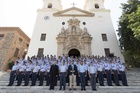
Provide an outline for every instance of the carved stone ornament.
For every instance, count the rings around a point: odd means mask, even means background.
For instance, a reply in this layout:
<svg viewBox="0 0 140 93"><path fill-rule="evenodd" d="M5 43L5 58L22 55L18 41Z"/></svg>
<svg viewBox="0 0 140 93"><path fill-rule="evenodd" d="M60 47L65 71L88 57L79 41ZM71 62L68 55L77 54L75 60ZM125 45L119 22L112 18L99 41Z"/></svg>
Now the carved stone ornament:
<svg viewBox="0 0 140 93"><path fill-rule="evenodd" d="M68 53L71 49L75 49L79 50L81 55L91 55L91 42L92 38L90 34L88 32L86 27L83 29L81 29L79 23L80 25L80 21L77 19L69 19L68 21L68 25L69 24L67 29L66 30L63 26L61 29L61 31L56 38L57 40L58 45L57 54L58 56L62 56L64 54L68 54Z"/></svg>

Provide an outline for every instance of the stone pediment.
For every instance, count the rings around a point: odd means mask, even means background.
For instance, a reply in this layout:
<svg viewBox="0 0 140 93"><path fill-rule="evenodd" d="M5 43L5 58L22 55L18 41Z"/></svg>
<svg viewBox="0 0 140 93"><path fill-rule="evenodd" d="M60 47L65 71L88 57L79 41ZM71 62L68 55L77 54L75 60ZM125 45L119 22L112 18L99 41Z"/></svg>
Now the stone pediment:
<svg viewBox="0 0 140 93"><path fill-rule="evenodd" d="M62 17L60 16L67 17L93 17L95 14L81 9L74 7L70 8L54 13L53 15L57 17Z"/></svg>

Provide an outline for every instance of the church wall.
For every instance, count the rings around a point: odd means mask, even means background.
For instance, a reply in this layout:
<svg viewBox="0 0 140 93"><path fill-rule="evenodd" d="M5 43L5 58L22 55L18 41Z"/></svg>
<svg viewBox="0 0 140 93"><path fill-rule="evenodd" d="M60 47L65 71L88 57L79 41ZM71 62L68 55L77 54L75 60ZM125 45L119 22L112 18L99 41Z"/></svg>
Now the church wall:
<svg viewBox="0 0 140 93"><path fill-rule="evenodd" d="M110 48L110 52L113 53L114 53L115 56L119 56L122 58L123 58L120 52L117 42L116 36L114 30L109 12L95 12L94 11L95 15L94 17L75 17L81 21L80 25L80 29L81 27L83 29L85 26L90 35L91 33L91 37L93 37L91 46L92 50L92 54L95 55L105 56L104 48ZM60 33L62 26L63 28L62 22L65 22L64 29L68 28L68 24L67 21L73 17L55 17L53 16L51 11L49 12L39 11L36 22L33 35L32 38L29 48L29 50L28 55L30 56L37 55L38 49L39 48L44 48L44 55L50 54L55 55L57 55L57 43L56 39L57 35ZM44 41L40 41L41 33L46 33L46 40ZM107 34L107 37L108 41L103 41L101 35L102 34ZM49 16L49 19L45 20L44 19L45 16ZM86 25L83 25L83 22L86 22Z"/></svg>

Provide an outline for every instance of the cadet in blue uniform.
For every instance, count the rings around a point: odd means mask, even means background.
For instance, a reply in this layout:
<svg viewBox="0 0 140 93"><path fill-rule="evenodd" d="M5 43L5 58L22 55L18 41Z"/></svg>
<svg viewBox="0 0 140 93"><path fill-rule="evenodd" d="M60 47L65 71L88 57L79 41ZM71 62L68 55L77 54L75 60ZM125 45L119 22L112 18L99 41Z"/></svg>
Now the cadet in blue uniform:
<svg viewBox="0 0 140 93"><path fill-rule="evenodd" d="M93 91L97 91L96 88L96 82L97 70L95 66L95 64L94 66L92 62L91 62L89 67L88 70L89 75L91 83L91 87Z"/></svg>
<svg viewBox="0 0 140 93"><path fill-rule="evenodd" d="M127 82L126 75L125 73L126 69L124 66L124 64L123 66L121 62L119 62L119 66L117 67L119 67L119 71L121 76L122 83L124 86L128 86Z"/></svg>
<svg viewBox="0 0 140 93"><path fill-rule="evenodd" d="M25 82L24 86L28 86L29 82L29 79L31 74L33 70L33 68L32 61L30 59L28 63L30 64L27 64L26 69L25 78Z"/></svg>
<svg viewBox="0 0 140 93"><path fill-rule="evenodd" d="M14 66L13 64L12 70L10 74L9 83L7 86L12 86L14 82L15 78L15 76L19 67L18 65L18 61L15 61Z"/></svg>
<svg viewBox="0 0 140 93"><path fill-rule="evenodd" d="M50 73L51 63L47 63L49 64L45 66L47 66L46 75L46 86L49 86L50 84Z"/></svg>
<svg viewBox="0 0 140 93"><path fill-rule="evenodd" d="M45 63L45 61L40 67L40 79L39 86L42 86L43 84L44 79L44 75L47 69L47 67Z"/></svg>
<svg viewBox="0 0 140 93"><path fill-rule="evenodd" d="M105 74L106 74L107 82L108 86L112 86L112 82L111 69L111 64L106 60L104 64Z"/></svg>
<svg viewBox="0 0 140 93"><path fill-rule="evenodd" d="M40 69L40 65L39 67L38 62L36 62L36 66L34 66L32 76L32 82L31 86L35 86L37 77L37 75Z"/></svg>
<svg viewBox="0 0 140 93"><path fill-rule="evenodd" d="M98 73L100 86L104 86L104 82L103 71L103 66L100 62L99 60L97 66L97 71Z"/></svg>
<svg viewBox="0 0 140 93"><path fill-rule="evenodd" d="M113 75L115 83L116 86L120 86L118 78L118 69L117 62L116 64L114 60L113 59L111 66L111 68Z"/></svg>
<svg viewBox="0 0 140 93"><path fill-rule="evenodd" d="M86 71L88 70L86 68L83 64L83 62L80 62L80 64L78 70L80 78L81 86L81 90L86 90L85 85L85 76L87 75Z"/></svg>
<svg viewBox="0 0 140 93"><path fill-rule="evenodd" d="M65 62L63 62L59 69L60 73L60 89L58 90L62 90L62 84L63 86L63 90L67 89L66 88L66 79L67 69L67 65L66 67Z"/></svg>
<svg viewBox="0 0 140 93"><path fill-rule="evenodd" d="M23 62L22 65L19 66L19 70L18 74L17 85L15 86L20 86L22 82L23 76L25 73L26 69L25 62Z"/></svg>

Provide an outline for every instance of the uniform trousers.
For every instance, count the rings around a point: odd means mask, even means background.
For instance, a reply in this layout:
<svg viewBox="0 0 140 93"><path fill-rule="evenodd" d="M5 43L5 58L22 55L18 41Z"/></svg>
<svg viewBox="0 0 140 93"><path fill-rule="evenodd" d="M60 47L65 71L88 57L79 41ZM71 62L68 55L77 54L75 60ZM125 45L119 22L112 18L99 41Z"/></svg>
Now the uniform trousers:
<svg viewBox="0 0 140 93"><path fill-rule="evenodd" d="M23 72L19 72L18 74L17 85L18 86L20 86L22 82Z"/></svg>
<svg viewBox="0 0 140 93"><path fill-rule="evenodd" d="M81 89L85 89L85 71L84 73L80 73L80 79L81 85Z"/></svg>
<svg viewBox="0 0 140 93"><path fill-rule="evenodd" d="M63 90L65 90L66 86L66 72L60 72L60 88L61 90L63 85Z"/></svg>
<svg viewBox="0 0 140 93"><path fill-rule="evenodd" d="M42 86L43 85L44 77L44 73L46 72L40 72L40 79L39 86Z"/></svg>
<svg viewBox="0 0 140 93"><path fill-rule="evenodd" d="M106 77L108 86L112 86L112 78L111 71L109 70L105 70L106 74Z"/></svg>
<svg viewBox="0 0 140 93"><path fill-rule="evenodd" d="M92 90L96 90L96 78L95 74L90 74L90 76L91 86Z"/></svg>
<svg viewBox="0 0 140 93"><path fill-rule="evenodd" d="M35 86L36 84L37 76L37 72L33 72L32 77L32 84L30 85Z"/></svg>
<svg viewBox="0 0 140 93"><path fill-rule="evenodd" d="M69 86L70 84L70 90L72 88L72 84L74 89L76 86L76 75L73 74L69 76L69 82L70 80Z"/></svg>
<svg viewBox="0 0 140 93"><path fill-rule="evenodd" d="M30 75L31 71L26 71L25 76L25 80L24 78L25 84L23 85L28 86L29 82Z"/></svg>
<svg viewBox="0 0 140 93"><path fill-rule="evenodd" d="M118 74L117 70L112 70L114 74L113 75L116 87L117 86L119 86Z"/></svg>
<svg viewBox="0 0 140 93"><path fill-rule="evenodd" d="M120 71L121 79L122 79L122 83L124 86L128 86L127 82L126 75L124 71Z"/></svg>
<svg viewBox="0 0 140 93"><path fill-rule="evenodd" d="M49 86L50 84L50 78L49 74L50 76L49 72L47 72L46 77L46 86Z"/></svg>
<svg viewBox="0 0 140 93"><path fill-rule="evenodd" d="M15 78L16 71L11 71L9 80L9 84L7 85L12 86L13 85Z"/></svg>
<svg viewBox="0 0 140 93"><path fill-rule="evenodd" d="M103 72L101 71L97 71L98 73L100 86L104 86L104 81Z"/></svg>

